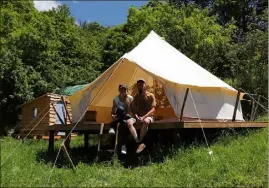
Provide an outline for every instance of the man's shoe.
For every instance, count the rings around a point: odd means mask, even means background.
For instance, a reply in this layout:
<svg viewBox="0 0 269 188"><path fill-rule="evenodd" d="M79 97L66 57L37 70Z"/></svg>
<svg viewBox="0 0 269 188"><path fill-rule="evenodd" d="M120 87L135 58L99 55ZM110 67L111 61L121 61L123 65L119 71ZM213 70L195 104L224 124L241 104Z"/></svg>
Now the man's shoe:
<svg viewBox="0 0 269 188"><path fill-rule="evenodd" d="M141 153L145 148L147 146L143 143L141 143L138 147L136 151L137 154Z"/></svg>
<svg viewBox="0 0 269 188"><path fill-rule="evenodd" d="M115 130L112 128L109 129L109 134L115 134Z"/></svg>
<svg viewBox="0 0 269 188"><path fill-rule="evenodd" d="M127 155L125 154L127 154L127 150L125 145L122 145L121 150L121 154Z"/></svg>

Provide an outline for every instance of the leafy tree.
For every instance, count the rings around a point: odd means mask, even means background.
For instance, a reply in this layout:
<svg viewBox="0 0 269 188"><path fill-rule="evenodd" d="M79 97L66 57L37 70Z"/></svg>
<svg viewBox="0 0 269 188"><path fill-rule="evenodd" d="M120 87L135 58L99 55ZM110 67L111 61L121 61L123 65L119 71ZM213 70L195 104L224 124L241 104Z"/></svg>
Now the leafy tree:
<svg viewBox="0 0 269 188"><path fill-rule="evenodd" d="M56 89L71 85L88 83L95 79L99 74L110 66L125 53L130 51L153 30L163 37L169 43L184 54L217 76L223 79L236 88L242 88L248 92L261 94L266 97L268 93L267 83L268 79L267 65L268 37L268 17L267 1L263 0L230 0L226 1L222 0L170 0L169 3L165 2L150 1L140 8L130 7L128 12L127 23L112 27L105 27L95 22L90 23L84 22L79 26L75 24L75 18L71 16L68 6L63 5L48 11L36 11L32 0L19 1L11 0L0 1L0 34L1 38L0 61L0 123L1 133L7 129L15 126L19 119L20 105L29 100L48 92L52 92ZM162 106L166 103L160 99Z"/></svg>
<svg viewBox="0 0 269 188"><path fill-rule="evenodd" d="M70 16L70 12L68 7L64 5L52 10L39 12L34 7L32 1L6 1L1 3L1 20L0 24L1 42L1 49L0 88L1 92L0 97L1 104L0 109L1 125L9 125L13 126L17 121L19 106L29 99L32 99L47 92L52 92L57 88L61 88L70 85L90 82L97 77L102 66L101 59L101 48L99 43L95 40L94 36L89 37L86 31L75 25L75 19Z"/></svg>
<svg viewBox="0 0 269 188"><path fill-rule="evenodd" d="M210 14L212 15L216 15L220 24L224 25L228 23L233 19L237 20L236 21L237 26L245 31L247 30L247 26L251 23L255 22L257 20L254 18L260 15L264 13L263 12L267 7L267 3L269 3L265 0L218 0L214 1L210 0L170 0L169 2L174 5L180 7L191 4L191 5L195 5L201 9L207 8L210 10Z"/></svg>
<svg viewBox="0 0 269 188"><path fill-rule="evenodd" d="M208 17L208 10L200 10L192 6L185 6L179 9L173 7L168 4L157 2L150 2L150 5L143 6L139 9L132 7L129 10L127 21L126 25L119 26L111 30L111 34L109 35L105 49L105 58L104 62L108 63L108 67L125 53L131 50L153 30L163 37L168 42L180 51L210 71L221 77L226 77L231 75L231 71L227 65L226 66L222 63L229 57L226 57L226 52L229 47L230 36L236 27L231 24L224 28L216 23L216 17Z"/></svg>

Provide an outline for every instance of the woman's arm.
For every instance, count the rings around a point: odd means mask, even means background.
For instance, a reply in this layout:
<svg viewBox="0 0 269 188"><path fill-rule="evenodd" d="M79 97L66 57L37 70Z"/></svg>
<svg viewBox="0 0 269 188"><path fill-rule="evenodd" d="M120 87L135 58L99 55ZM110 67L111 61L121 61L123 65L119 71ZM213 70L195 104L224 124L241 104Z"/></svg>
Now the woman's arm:
<svg viewBox="0 0 269 188"><path fill-rule="evenodd" d="M137 106L135 97L134 97L130 105L131 113L135 116L136 113L137 115Z"/></svg>
<svg viewBox="0 0 269 188"><path fill-rule="evenodd" d="M116 113L116 108L117 108L114 98L113 100L113 104L112 108L111 115L115 115Z"/></svg>

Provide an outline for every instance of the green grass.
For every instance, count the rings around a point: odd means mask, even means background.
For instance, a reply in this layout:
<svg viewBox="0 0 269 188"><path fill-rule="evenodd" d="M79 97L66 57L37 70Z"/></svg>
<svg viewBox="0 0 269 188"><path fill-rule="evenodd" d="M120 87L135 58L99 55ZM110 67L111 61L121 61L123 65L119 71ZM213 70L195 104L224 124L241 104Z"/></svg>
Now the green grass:
<svg viewBox="0 0 269 188"><path fill-rule="evenodd" d="M268 122L268 114L263 114L265 115L259 115L256 119L256 121L260 122L259 121L261 122L262 121Z"/></svg>
<svg viewBox="0 0 269 188"><path fill-rule="evenodd" d="M76 171L74 174L68 165L57 166L54 170L49 185L47 181L52 168L52 163L55 156L50 156L46 153L47 147L47 142L42 140L38 141L34 140L28 140L20 146L8 161L1 167L1 186L5 187L12 186L35 187L44 186L71 187L94 186L133 187L207 187L212 186L216 187L253 186L266 187L268 181L267 177L268 167L268 128L255 130L243 130L244 134L233 131L224 131L225 134L215 139L211 144L211 148L214 153L214 161L210 159L207 148L200 144L192 144L187 146L175 148L169 147L168 155L159 151L163 148L158 148L159 152L150 156L151 158L146 165L142 165L132 168L126 168L116 159L99 163L94 162L93 156L89 157L90 153L94 152L96 148L90 149L86 152L79 148L83 142L82 138L78 137L72 141L71 147L78 148L77 150L72 150L72 158L76 158ZM1 158L2 162L13 149L19 144L20 140L15 140L10 137L5 137L1 139ZM156 160L160 155L164 156L164 160ZM59 141L55 143L59 147ZM92 147L96 143L91 143Z"/></svg>

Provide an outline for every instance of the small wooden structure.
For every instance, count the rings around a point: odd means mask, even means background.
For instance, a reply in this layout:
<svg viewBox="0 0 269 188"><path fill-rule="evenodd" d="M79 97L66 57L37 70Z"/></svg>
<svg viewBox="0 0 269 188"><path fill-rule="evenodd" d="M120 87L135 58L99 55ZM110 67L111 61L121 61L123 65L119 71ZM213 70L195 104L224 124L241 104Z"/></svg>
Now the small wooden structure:
<svg viewBox="0 0 269 188"><path fill-rule="evenodd" d="M20 129L20 136L23 136L27 134L31 131L30 135L39 137L44 136L49 136L48 127L52 126L55 124L69 124L71 123L67 115L72 116L70 102L63 96L51 93L47 93L22 105L21 107L22 111L22 116L19 127ZM66 114L65 106L68 112ZM61 119L56 114L57 112ZM62 119L65 122L61 122Z"/></svg>

